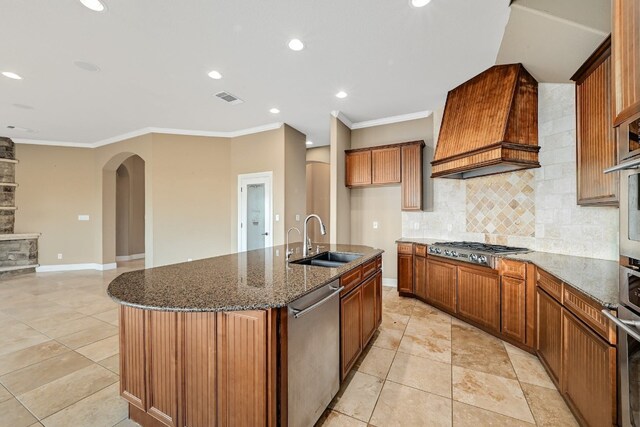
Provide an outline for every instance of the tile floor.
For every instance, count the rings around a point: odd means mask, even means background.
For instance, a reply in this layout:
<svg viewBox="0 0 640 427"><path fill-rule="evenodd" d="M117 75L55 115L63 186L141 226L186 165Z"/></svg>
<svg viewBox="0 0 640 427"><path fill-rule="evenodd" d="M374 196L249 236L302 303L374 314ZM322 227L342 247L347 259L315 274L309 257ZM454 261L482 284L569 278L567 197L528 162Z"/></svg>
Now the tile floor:
<svg viewBox="0 0 640 427"><path fill-rule="evenodd" d="M326 427L343 426L495 426L577 426L577 423L537 358L486 333L421 302L401 297L391 288L383 288L383 324L355 366L318 425Z"/></svg>
<svg viewBox="0 0 640 427"><path fill-rule="evenodd" d="M576 426L576 422L536 358L423 303L400 297L392 288L383 288L383 324L318 425L327 426L541 426ZM122 264L117 271L97 272L89 271L27 275L0 281L0 427L60 426L89 427L136 426L127 418L127 405L118 395L118 353L116 305L104 294L107 284L120 272L143 267L141 260Z"/></svg>

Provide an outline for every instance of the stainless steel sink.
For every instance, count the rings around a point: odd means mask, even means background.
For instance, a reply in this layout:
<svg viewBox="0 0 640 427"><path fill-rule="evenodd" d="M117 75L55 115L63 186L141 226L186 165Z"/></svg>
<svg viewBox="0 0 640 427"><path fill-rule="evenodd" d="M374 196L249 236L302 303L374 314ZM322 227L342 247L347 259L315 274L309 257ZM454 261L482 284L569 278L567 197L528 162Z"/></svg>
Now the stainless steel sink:
<svg viewBox="0 0 640 427"><path fill-rule="evenodd" d="M309 258L302 259L290 262L293 264L297 264L336 268L355 260L363 256L362 254L356 253L330 252L325 252Z"/></svg>

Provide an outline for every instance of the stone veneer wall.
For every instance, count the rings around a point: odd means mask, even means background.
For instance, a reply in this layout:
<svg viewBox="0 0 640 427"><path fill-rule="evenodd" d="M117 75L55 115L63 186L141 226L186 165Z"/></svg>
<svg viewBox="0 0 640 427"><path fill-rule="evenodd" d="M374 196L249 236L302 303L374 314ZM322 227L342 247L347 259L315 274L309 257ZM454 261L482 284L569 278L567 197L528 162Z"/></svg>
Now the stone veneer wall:
<svg viewBox="0 0 640 427"><path fill-rule="evenodd" d="M402 212L402 237L420 237L453 240L471 240L525 247L541 251L579 256L618 260L618 234L619 226L618 209L610 207L581 207L576 204L576 154L575 89L573 84L555 84L541 83L539 87L539 139L541 168L467 180L436 179L433 186L434 196L434 209L429 212Z"/></svg>

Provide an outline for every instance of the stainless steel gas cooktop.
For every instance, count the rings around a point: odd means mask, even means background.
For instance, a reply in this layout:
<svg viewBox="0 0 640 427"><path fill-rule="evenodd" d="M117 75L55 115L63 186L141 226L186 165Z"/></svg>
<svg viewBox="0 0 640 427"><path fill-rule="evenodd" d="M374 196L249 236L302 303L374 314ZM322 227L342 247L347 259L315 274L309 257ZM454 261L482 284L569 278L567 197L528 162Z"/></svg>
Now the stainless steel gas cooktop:
<svg viewBox="0 0 640 427"><path fill-rule="evenodd" d="M497 261L500 255L523 253L530 252L528 248L522 248L463 241L461 242L438 242L429 246L429 254L485 266L493 268L497 268Z"/></svg>

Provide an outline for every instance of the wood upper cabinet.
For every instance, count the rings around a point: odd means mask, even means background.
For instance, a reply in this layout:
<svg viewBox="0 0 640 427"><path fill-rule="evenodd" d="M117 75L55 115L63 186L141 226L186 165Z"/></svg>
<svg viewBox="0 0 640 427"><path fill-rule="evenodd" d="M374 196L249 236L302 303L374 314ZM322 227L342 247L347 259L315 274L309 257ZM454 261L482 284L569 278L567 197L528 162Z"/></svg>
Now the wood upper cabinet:
<svg viewBox="0 0 640 427"><path fill-rule="evenodd" d="M402 146L402 182L401 186L402 198L402 210L409 211L418 211L423 209L423 169L422 165L423 159L423 150L424 144L422 141Z"/></svg>
<svg viewBox="0 0 640 427"><path fill-rule="evenodd" d="M371 185L372 181L372 174L371 153L370 149L362 151L346 152L346 169L345 173L346 185L348 187L353 187Z"/></svg>
<svg viewBox="0 0 640 427"><path fill-rule="evenodd" d="M563 354L561 392L583 425L588 426L612 426L616 424L616 349L594 333L579 320L565 309L562 314L563 330Z"/></svg>
<svg viewBox="0 0 640 427"><path fill-rule="evenodd" d="M525 280L504 276L501 278L501 287L502 291L501 300L501 310L502 314L501 333L523 344L526 342L526 284Z"/></svg>
<svg viewBox="0 0 640 427"><path fill-rule="evenodd" d="M372 184L376 185L391 184L395 184L400 183L401 179L401 148L396 146L397 147L391 147L379 149L372 149L371 153L372 167Z"/></svg>
<svg viewBox="0 0 640 427"><path fill-rule="evenodd" d="M547 369L552 379L559 388L562 362L562 309L561 305L544 291L538 287L536 294L537 322L536 333L537 331L536 348L536 352L539 357Z"/></svg>
<svg viewBox="0 0 640 427"><path fill-rule="evenodd" d="M374 276L365 281L362 285L361 289L362 295L362 339L363 345L372 337L377 327L376 318L377 305L376 296L376 277Z"/></svg>
<svg viewBox="0 0 640 427"><path fill-rule="evenodd" d="M612 0L612 57L614 98L615 104L614 127L619 125L640 111L640 2L636 0Z"/></svg>
<svg viewBox="0 0 640 427"><path fill-rule="evenodd" d="M426 300L427 296L427 259L425 255L421 255L417 253L414 257L414 292L416 296L422 299Z"/></svg>
<svg viewBox="0 0 640 427"><path fill-rule="evenodd" d="M456 266L448 263L442 262L427 258L427 282L426 299L429 303L454 313L456 312L456 283L457 277L456 270Z"/></svg>
<svg viewBox="0 0 640 427"><path fill-rule="evenodd" d="M399 294L413 294L414 290L414 283L413 276L414 274L413 265L412 244L400 243L398 245L397 268L398 280L397 285Z"/></svg>
<svg viewBox="0 0 640 427"><path fill-rule="evenodd" d="M572 78L576 83L577 159L577 204L582 205L618 205L618 174L604 174L603 170L616 164L618 152L613 124L613 103L611 93L612 78L611 67L611 41L608 37L604 42L582 66Z"/></svg>
<svg viewBox="0 0 640 427"><path fill-rule="evenodd" d="M361 287L358 287L349 294L340 300L340 307L341 349L341 374L343 379L355 362L362 351L363 347L362 343L363 327L362 317L363 303Z"/></svg>
<svg viewBox="0 0 640 427"><path fill-rule="evenodd" d="M458 286L457 307L458 314L476 323L484 326L494 331L500 331L500 278L497 272L491 269L461 266L459 266L457 272ZM431 281L428 286L431 287Z"/></svg>

